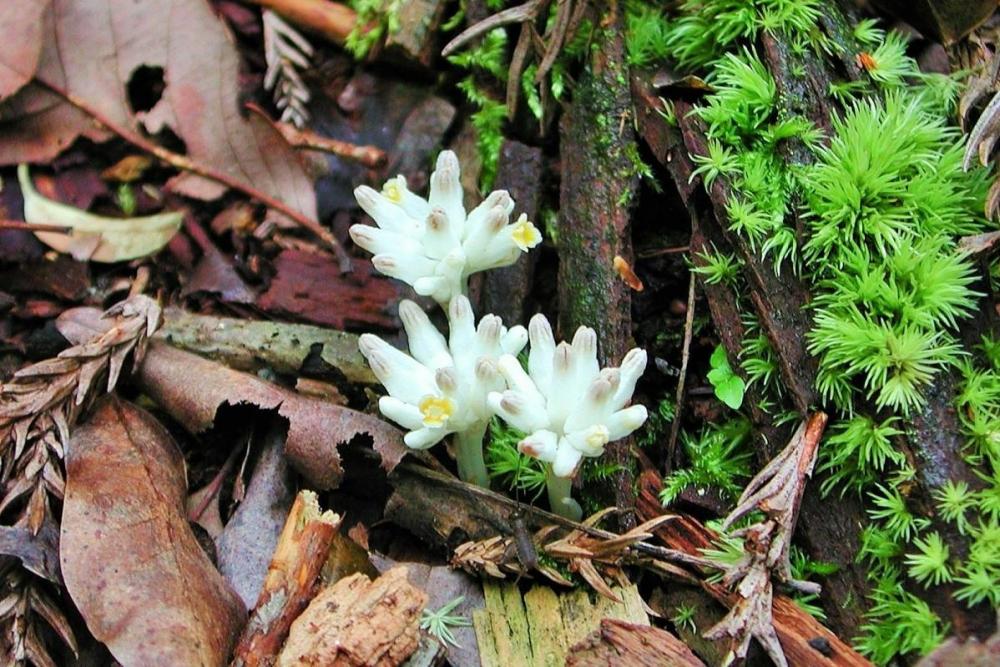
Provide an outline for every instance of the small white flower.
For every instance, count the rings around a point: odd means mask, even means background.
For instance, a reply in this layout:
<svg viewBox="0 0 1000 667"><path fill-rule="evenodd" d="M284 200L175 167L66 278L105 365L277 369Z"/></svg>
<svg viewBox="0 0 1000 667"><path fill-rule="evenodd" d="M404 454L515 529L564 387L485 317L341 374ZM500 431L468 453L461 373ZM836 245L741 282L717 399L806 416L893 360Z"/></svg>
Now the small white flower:
<svg viewBox="0 0 1000 667"><path fill-rule="evenodd" d="M628 435L641 426L647 418L647 409L640 404L625 408L647 363L646 351L634 348L624 358L620 368L600 369L597 359L597 337L593 329L582 327L578 328L571 345L564 342L556 346L550 324L540 313L529 322L530 349L527 374L513 355L503 355L497 364L509 390L488 395L489 406L512 426L528 434L518 445L521 452L552 464L552 472L556 477L567 478L573 475L582 457L595 457L603 454L605 445Z"/></svg>
<svg viewBox="0 0 1000 667"><path fill-rule="evenodd" d="M430 192L427 200L409 191L404 176L398 176L385 184L381 193L367 186L360 186L354 191L358 203L373 219L377 226L353 225L349 232L356 244L374 254L373 265L381 272L411 285L418 294L432 297L444 306L454 297L466 293L468 277L473 273L513 264L520 254L540 244L540 232L523 214L513 223L508 223L515 204L506 191L495 191L469 213L465 211L457 157L452 151L444 151L438 155L436 167L430 178Z"/></svg>
<svg viewBox="0 0 1000 667"><path fill-rule="evenodd" d="M527 342L527 334L523 326L506 329L498 316L485 315L476 329L471 304L465 296L456 296L448 306L449 341L440 333L417 304L404 300L399 305L400 316L407 334L410 354L399 350L372 334L363 334L358 346L389 395L379 399L379 408L383 415L407 430L404 440L410 448L423 449L433 446L450 433L478 432L479 444L492 413L485 401L490 392L503 388L504 382L498 371L497 358L504 354L517 354Z"/></svg>

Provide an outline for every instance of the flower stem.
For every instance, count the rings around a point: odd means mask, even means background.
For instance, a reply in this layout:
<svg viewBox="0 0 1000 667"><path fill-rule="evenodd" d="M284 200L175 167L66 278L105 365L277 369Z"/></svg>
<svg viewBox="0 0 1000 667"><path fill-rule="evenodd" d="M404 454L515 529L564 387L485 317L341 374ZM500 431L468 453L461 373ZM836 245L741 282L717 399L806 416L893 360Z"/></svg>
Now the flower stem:
<svg viewBox="0 0 1000 667"><path fill-rule="evenodd" d="M480 425L476 425L467 430L454 433L454 440L459 477L464 481L484 487L489 488L489 478L485 464L483 453L483 441L486 430L486 423Z"/></svg>
<svg viewBox="0 0 1000 667"><path fill-rule="evenodd" d="M571 497L572 485L572 477L565 478L556 476L551 472L551 467L547 467L546 474L546 479L549 503L552 512L574 521L579 521L582 517L582 507Z"/></svg>

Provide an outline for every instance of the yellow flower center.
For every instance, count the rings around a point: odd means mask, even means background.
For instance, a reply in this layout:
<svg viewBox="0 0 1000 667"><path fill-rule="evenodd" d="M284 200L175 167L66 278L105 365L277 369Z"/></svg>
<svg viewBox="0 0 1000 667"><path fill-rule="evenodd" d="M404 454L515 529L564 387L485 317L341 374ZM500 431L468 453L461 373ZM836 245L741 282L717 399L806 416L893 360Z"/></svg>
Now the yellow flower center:
<svg viewBox="0 0 1000 667"><path fill-rule="evenodd" d="M521 250L526 252L537 245L541 242L541 235L538 229L522 214L522 215L515 224L512 233L512 238L515 243Z"/></svg>
<svg viewBox="0 0 1000 667"><path fill-rule="evenodd" d="M596 425L590 428L586 438L586 442L589 447L595 449L602 447L608 443L610 434L608 428L604 425Z"/></svg>
<svg viewBox="0 0 1000 667"><path fill-rule="evenodd" d="M390 180L383 185L382 194L388 199L394 203L400 203L402 199L402 192L398 183L394 180Z"/></svg>
<svg viewBox="0 0 1000 667"><path fill-rule="evenodd" d="M444 425L453 414L455 407L454 403L450 398L430 395L420 401L419 408L423 418L423 424L428 427L440 427Z"/></svg>

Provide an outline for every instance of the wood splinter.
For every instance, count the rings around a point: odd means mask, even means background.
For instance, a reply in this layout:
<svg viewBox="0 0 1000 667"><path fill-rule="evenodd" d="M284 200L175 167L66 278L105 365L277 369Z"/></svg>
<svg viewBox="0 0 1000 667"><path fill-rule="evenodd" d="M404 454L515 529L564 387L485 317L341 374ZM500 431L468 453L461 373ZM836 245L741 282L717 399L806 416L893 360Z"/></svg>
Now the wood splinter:
<svg viewBox="0 0 1000 667"><path fill-rule="evenodd" d="M327 559L331 544L340 526L342 518L331 511L321 512L315 492L304 490L297 495L280 536L257 603L236 648L233 667L261 667L273 665L293 623L314 597L322 569Z"/></svg>

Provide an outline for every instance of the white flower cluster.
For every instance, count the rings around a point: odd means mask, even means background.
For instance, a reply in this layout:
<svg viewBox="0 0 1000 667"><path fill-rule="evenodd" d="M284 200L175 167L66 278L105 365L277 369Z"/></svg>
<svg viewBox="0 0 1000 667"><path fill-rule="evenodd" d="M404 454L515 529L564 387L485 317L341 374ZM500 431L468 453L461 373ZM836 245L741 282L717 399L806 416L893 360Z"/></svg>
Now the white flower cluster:
<svg viewBox="0 0 1000 667"><path fill-rule="evenodd" d="M378 226L358 225L350 227L350 234L356 244L374 254L373 265L382 273L410 284L418 294L431 297L445 307L455 296L465 294L469 275L479 272L512 264L523 253L541 243L539 230L523 214L513 223L508 223L515 204L506 191L495 191L468 214L464 207L458 160L452 151L443 151L438 157L435 169L430 178L430 192L427 200L409 191L403 175L389 180L380 193L367 186L360 186L355 191L356 200Z"/></svg>
<svg viewBox="0 0 1000 667"><path fill-rule="evenodd" d="M378 226L354 225L349 232L356 243L374 254L373 265L380 271L410 284L418 294L432 297L448 311L449 335L447 341L417 304L403 300L398 309L408 337L409 355L371 334L361 335L359 347L388 393L378 401L381 414L405 428L404 444L415 449L427 449L452 433L460 478L488 487L489 479L483 456L483 442L490 419L496 414L527 435L518 445L521 452L547 462L546 483L552 510L578 520L582 510L571 498L572 478L583 456L600 456L609 442L625 437L644 423L648 412L640 405L625 408L648 361L644 350L630 350L619 368L600 369L597 357L597 338L594 330L581 326L571 343L555 343L551 326L543 315L535 315L528 327L505 327L498 316L484 315L477 328L470 303L465 294L470 274L510 264L542 240L538 230L522 215L513 225L509 221L514 204L507 192L496 191L466 215L456 155L448 150L439 155L426 200L410 192L402 175L388 181L380 193L364 185L354 191L359 203ZM531 339L527 373L515 357Z"/></svg>
<svg viewBox="0 0 1000 667"><path fill-rule="evenodd" d="M407 430L404 441L411 448L424 449L432 446L449 434L457 432L479 431L480 441L492 414L486 400L490 393L503 388L504 382L498 370L497 359L503 354L518 354L527 342L527 334L523 326L506 329L498 316L484 315L476 329L470 303L465 296L456 296L448 307L449 337L447 342L416 303L405 300L400 303L400 315L408 337L410 355L406 354L371 334L361 335L359 344L361 351L389 395L380 399L379 408L384 415Z"/></svg>
<svg viewBox="0 0 1000 667"><path fill-rule="evenodd" d="M508 386L507 391L490 393L488 402L493 411L514 427L529 434L518 446L521 452L552 464L553 475L563 478L572 477L582 457L602 456L606 444L629 435L647 420L647 409L640 404L625 408L646 365L648 356L642 349L633 349L624 358L620 368L599 368L597 357L597 338L593 328L579 327L571 345L563 342L556 346L550 323L539 313L529 323L530 349L527 374L514 356L503 355L497 365Z"/></svg>

